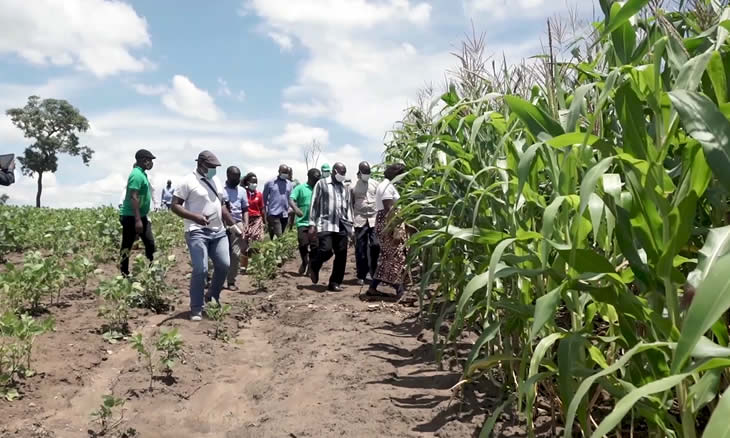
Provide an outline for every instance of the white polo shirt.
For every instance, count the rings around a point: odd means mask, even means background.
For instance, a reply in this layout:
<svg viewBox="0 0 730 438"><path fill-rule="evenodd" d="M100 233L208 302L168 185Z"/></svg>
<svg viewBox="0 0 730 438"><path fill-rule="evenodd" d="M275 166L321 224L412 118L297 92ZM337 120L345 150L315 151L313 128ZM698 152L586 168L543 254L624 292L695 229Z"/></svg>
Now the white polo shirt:
<svg viewBox="0 0 730 438"><path fill-rule="evenodd" d="M385 209L383 201L388 200L398 201L401 198L397 190L390 180L385 179L381 182L380 182L376 190L376 210L381 211Z"/></svg>
<svg viewBox="0 0 730 438"><path fill-rule="evenodd" d="M187 219L183 219L186 232L204 229L205 228L217 231L222 230L224 226L222 218L222 202L227 200L227 195L224 189L224 186L216 176L211 179L201 175L195 170L184 177L182 183L175 189L174 196L184 200L183 208L191 212L197 214L201 214L210 220L207 228ZM211 186L217 191L212 191Z"/></svg>

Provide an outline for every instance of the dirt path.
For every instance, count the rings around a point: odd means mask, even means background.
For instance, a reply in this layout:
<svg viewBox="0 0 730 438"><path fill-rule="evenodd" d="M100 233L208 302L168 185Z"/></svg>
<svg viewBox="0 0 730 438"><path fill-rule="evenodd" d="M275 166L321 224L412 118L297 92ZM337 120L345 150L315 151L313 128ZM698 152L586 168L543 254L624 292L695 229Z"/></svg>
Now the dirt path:
<svg viewBox="0 0 730 438"><path fill-rule="evenodd" d="M481 408L491 406L500 394L486 394L480 402L459 403L451 399L451 387L460 379L457 372L437 371L429 338L415 317L416 308L395 304L362 302L358 297L359 286L348 286L342 293L329 293L292 273L295 262L285 265L280 276L269 285L269 291L256 293L245 277L240 280L240 293L224 291L223 301L234 305L234 313L228 320L229 343L211 339L212 321L194 324L186 320L188 263L181 263L173 281L178 292L178 311L167 315L138 314L132 329L149 336L161 328L178 327L185 341L185 362L174 369L175 382L157 378L152 391L148 391L149 375L139 368L135 352L126 343L106 344L96 332L101 323L96 314L97 301L91 297L72 299L70 307L52 310L57 320L57 331L38 340L34 363L39 375L25 382L23 400L0 403L0 436L45 437L84 437L89 429L99 430L90 419L90 413L100 405L102 395L112 393L126 400L124 421L119 429L134 428L141 437L471 437L485 418ZM186 260L183 252L178 260Z"/></svg>

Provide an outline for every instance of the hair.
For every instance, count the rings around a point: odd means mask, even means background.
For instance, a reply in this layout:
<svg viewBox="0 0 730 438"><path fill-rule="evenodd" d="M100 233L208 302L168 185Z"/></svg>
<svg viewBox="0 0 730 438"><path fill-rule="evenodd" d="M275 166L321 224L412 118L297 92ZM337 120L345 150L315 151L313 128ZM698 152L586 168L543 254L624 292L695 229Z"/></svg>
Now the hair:
<svg viewBox="0 0 730 438"><path fill-rule="evenodd" d="M401 163L395 163L387 166L384 172L385 178L391 180L402 174L406 172L406 166Z"/></svg>
<svg viewBox="0 0 730 438"><path fill-rule="evenodd" d="M257 178L256 174L252 172L249 172L243 179L243 184L244 186L248 186L250 182L253 178Z"/></svg>
<svg viewBox="0 0 730 438"><path fill-rule="evenodd" d="M309 170L307 174L308 179L312 179L321 177L321 173L319 169L313 168Z"/></svg>

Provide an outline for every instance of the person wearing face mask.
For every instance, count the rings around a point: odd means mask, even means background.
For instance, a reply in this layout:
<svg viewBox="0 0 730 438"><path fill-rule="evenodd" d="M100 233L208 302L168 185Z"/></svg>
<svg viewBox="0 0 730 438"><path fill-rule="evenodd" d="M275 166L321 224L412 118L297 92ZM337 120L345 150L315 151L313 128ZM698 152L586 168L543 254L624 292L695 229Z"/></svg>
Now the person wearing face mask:
<svg viewBox="0 0 730 438"><path fill-rule="evenodd" d="M371 178L371 168L368 162L361 162L358 167L357 181L351 187L351 196L354 220L355 234L356 269L358 285L364 285L367 275L374 279L375 270L380 252L380 247L375 230L376 220L376 192L379 182Z"/></svg>
<svg viewBox="0 0 730 438"><path fill-rule="evenodd" d="M129 259L131 250L136 239L140 236L145 248L145 254L149 261L153 261L155 250L155 242L148 216L151 205L151 187L146 172L152 169L155 157L149 150L141 149L134 154L136 162L129 176L126 188L126 194L120 210L120 220L122 227L121 260L120 269L123 276L129 276Z"/></svg>
<svg viewBox="0 0 730 438"><path fill-rule="evenodd" d="M248 262L250 254L250 245L254 242L263 240L266 227L266 211L263 199L263 194L257 190L258 182L256 174L249 173L243 178L242 185L246 190L248 202L248 212L249 218L248 227L246 228L243 243L241 259L241 270L244 274L248 268Z"/></svg>
<svg viewBox="0 0 730 438"><path fill-rule="evenodd" d="M311 258L310 267L310 278L315 285L319 282L319 276L322 265L334 255L333 269L329 280L328 289L334 292L339 292L343 290L341 286L344 278L347 258L348 240L353 233L352 211L350 197L350 190L344 185L347 170L343 163L335 163L331 178L320 180L315 186L313 193L310 211L309 226L309 239L317 239L318 247Z"/></svg>
<svg viewBox="0 0 730 438"><path fill-rule="evenodd" d="M229 245L226 228L231 226L235 223L226 206L228 199L223 185L216 176L217 170L221 165L216 156L211 151L203 151L198 156L196 169L185 177L173 196L172 212L184 219L186 241L189 249L193 271L191 276L190 295L191 321L201 321L204 302L214 300L220 303L220 294L226 280L230 268ZM204 293L208 269L208 257L212 260L214 269L213 276L208 293Z"/></svg>
<svg viewBox="0 0 730 438"><path fill-rule="evenodd" d="M290 205L297 218L296 223L297 228L299 249L302 263L299 269L299 274L304 276L308 268L310 256L316 250L317 246L316 240L310 240L309 235L309 218L312 196L314 187L321 178L319 169L313 168L308 171L308 180L306 184L299 184L293 190L290 199Z"/></svg>
<svg viewBox="0 0 730 438"><path fill-rule="evenodd" d="M321 165L321 178L323 179L327 179L331 177L331 168L329 164L325 163Z"/></svg>
<svg viewBox="0 0 730 438"><path fill-rule="evenodd" d="M228 272L227 285L228 290L234 291L238 290L236 283L241 257L245 249L244 240L244 232L248 226L249 216L248 207L249 209L248 199L245 188L240 187L241 179L241 172L238 167L232 166L227 169L227 176L225 188L228 200L227 206L235 223L233 226L228 227L228 236L230 249L229 253L230 257L230 267Z"/></svg>
<svg viewBox="0 0 730 438"><path fill-rule="evenodd" d="M395 289L397 299L404 294L404 282L406 270L406 233L405 224L397 222L396 215L397 211L396 204L400 197L399 193L393 182L396 177L404 173L406 169L402 163L387 165L384 173L385 179L378 185L376 193L376 207L378 212L376 219L376 230L381 247L381 251L374 279L366 295L370 297L378 297L383 295L377 290L380 283L387 283Z"/></svg>
<svg viewBox="0 0 730 438"><path fill-rule="evenodd" d="M289 200L292 190L292 184L289 179L291 170L287 165L283 164L279 166L278 177L266 183L263 193L263 198L266 210L270 238L280 237L286 229L288 224L289 212Z"/></svg>

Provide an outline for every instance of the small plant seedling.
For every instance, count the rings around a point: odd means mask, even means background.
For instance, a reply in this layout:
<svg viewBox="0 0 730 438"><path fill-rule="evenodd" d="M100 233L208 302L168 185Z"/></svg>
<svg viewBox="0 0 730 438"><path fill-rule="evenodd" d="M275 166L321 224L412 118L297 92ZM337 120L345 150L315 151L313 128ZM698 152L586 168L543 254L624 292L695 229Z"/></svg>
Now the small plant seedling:
<svg viewBox="0 0 730 438"><path fill-rule="evenodd" d="M19 394L13 386L15 382L15 377L29 377L35 374L31 367L31 356L33 344L38 335L53 330L55 322L51 317L39 323L34 318L26 314L19 316L13 312L9 311L0 316L0 396L10 401L19 398Z"/></svg>
<svg viewBox="0 0 730 438"><path fill-rule="evenodd" d="M142 362L142 366L147 370L150 376L149 383L149 389L151 392L153 388L154 370L154 363L151 350L145 342L143 338L142 334L136 334L132 336L130 341L134 350L136 350L138 354L138 359Z"/></svg>
<svg viewBox="0 0 730 438"><path fill-rule="evenodd" d="M122 276L118 276L114 278L103 282L102 281L96 294L105 300L99 311L99 315L106 319L107 323L104 327L104 338L111 343L114 343L128 333L128 322L130 307L130 303L140 293L141 287L139 283L130 281Z"/></svg>
<svg viewBox="0 0 730 438"><path fill-rule="evenodd" d="M173 369L173 365L175 361L180 359L182 354L183 340L176 327L172 329L167 331L163 331L160 335L156 343L156 349L160 354L159 363L163 371L169 376L171 376Z"/></svg>
<svg viewBox="0 0 730 438"><path fill-rule="evenodd" d="M218 301L213 300L206 305L205 311L208 317L214 321L214 333L213 335L214 339L219 339L227 341L228 335L223 324L226 317L230 312L232 308L230 304L221 305Z"/></svg>
<svg viewBox="0 0 730 438"><path fill-rule="evenodd" d="M95 435L98 436L105 436L116 429L123 422L124 406L124 400L117 398L112 394L110 395L103 395L102 402L98 409L92 412L91 416L94 421L98 422L100 429ZM118 416L114 414L118 410L119 412Z"/></svg>

